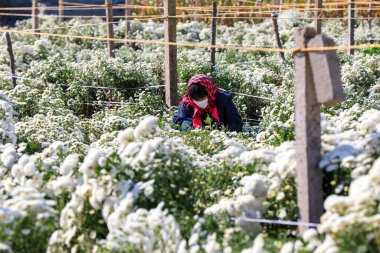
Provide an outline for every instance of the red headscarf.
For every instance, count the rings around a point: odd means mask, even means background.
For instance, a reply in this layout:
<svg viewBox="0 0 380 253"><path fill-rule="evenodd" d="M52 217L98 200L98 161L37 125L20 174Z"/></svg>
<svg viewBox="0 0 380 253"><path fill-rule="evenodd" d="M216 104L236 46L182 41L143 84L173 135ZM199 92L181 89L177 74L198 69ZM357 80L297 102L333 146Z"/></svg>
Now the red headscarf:
<svg viewBox="0 0 380 253"><path fill-rule="evenodd" d="M188 91L183 97L181 104L186 102L190 106L194 107L193 124L193 128L200 128L202 125L202 116L207 113L211 114L212 117L220 123L220 117L219 119L218 111L216 105L216 101L217 95L220 91L209 76L201 74L193 76L189 81L187 90L194 84L198 84L205 87L207 93L208 99L208 103L207 108L203 109L197 106L190 97Z"/></svg>

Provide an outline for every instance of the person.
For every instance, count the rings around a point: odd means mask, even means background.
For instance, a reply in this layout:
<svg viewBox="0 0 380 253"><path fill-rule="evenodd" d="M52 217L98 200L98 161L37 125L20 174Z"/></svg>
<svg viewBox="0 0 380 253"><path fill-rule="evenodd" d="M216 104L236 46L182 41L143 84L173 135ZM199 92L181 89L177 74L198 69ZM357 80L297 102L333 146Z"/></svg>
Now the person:
<svg viewBox="0 0 380 253"><path fill-rule="evenodd" d="M211 122L218 128L224 125L229 131L234 131L238 132L242 131L243 121L234 103L233 103L231 95L219 89L208 75L199 74L194 76L189 80L186 94L184 95L177 112L171 121L181 130L185 130L193 128L199 128L207 124L207 117L211 118Z"/></svg>

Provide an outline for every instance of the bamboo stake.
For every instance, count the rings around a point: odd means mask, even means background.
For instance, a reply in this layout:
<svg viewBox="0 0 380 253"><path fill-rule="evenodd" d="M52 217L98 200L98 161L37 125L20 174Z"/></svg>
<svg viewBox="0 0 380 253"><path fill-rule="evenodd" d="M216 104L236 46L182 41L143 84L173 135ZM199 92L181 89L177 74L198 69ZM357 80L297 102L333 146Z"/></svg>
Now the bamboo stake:
<svg viewBox="0 0 380 253"><path fill-rule="evenodd" d="M59 0L59 14L58 12L59 17L59 21L62 22L64 21L64 0Z"/></svg>
<svg viewBox="0 0 380 253"><path fill-rule="evenodd" d="M125 0L126 7L125 10L125 19L126 23L125 34L125 39L128 39L129 38L130 26L130 18L132 13L131 8L127 7L127 6L131 5L131 0ZM127 41L126 44L128 44Z"/></svg>
<svg viewBox="0 0 380 253"><path fill-rule="evenodd" d="M355 40L354 35L355 29L354 31L355 21L355 9L354 11L355 5L355 0L351 0L348 5L348 25L349 41L349 45L355 45ZM349 48L348 53L352 55L354 54L354 50Z"/></svg>
<svg viewBox="0 0 380 253"><path fill-rule="evenodd" d="M107 31L107 39L114 38L113 23L112 24L113 20L112 4L112 0L105 0L106 9L106 13ZM114 52L114 41L112 40L107 40L107 44L108 52L109 56L113 58L115 57Z"/></svg>
<svg viewBox="0 0 380 253"><path fill-rule="evenodd" d="M315 0L315 7L316 9L314 15L314 19L315 29L318 35L319 34L322 32L322 19L319 19L319 18L321 11L320 11L322 8L322 0Z"/></svg>
<svg viewBox="0 0 380 253"><path fill-rule="evenodd" d="M39 12L38 7L38 0L32 0L32 28L34 32L35 32L34 36L38 38L40 36L35 33L40 32L39 31L38 16Z"/></svg>
<svg viewBox="0 0 380 253"><path fill-rule="evenodd" d="M178 75L177 72L177 45L171 45L165 44L165 78L166 104L169 106L174 106L178 105L177 82ZM164 22L165 36L165 43L176 42L176 18L173 16L176 16L176 1L170 0L164 0L164 14L165 18Z"/></svg>
<svg viewBox="0 0 380 253"><path fill-rule="evenodd" d="M10 63L11 73L13 84L13 88L15 88L17 84L16 82L17 76L16 78L15 67L15 62L13 50L12 44L11 37L9 32L6 32L7 48L10 58Z"/></svg>
<svg viewBox="0 0 380 253"><path fill-rule="evenodd" d="M212 32L211 45L216 45L216 41L217 23L217 18L216 20L217 14L217 4L216 0L214 0L213 3L213 8L212 17L213 15L212 22ZM216 50L215 48L211 48L211 64L212 72L214 72L216 67L216 59L215 61Z"/></svg>
<svg viewBox="0 0 380 253"><path fill-rule="evenodd" d="M278 21L277 23L278 14L277 12L273 12L272 15L272 20L274 28L275 35L277 43L277 47L280 49L282 49L282 44L281 39L279 34ZM280 52L280 56L284 62L285 59L284 52Z"/></svg>

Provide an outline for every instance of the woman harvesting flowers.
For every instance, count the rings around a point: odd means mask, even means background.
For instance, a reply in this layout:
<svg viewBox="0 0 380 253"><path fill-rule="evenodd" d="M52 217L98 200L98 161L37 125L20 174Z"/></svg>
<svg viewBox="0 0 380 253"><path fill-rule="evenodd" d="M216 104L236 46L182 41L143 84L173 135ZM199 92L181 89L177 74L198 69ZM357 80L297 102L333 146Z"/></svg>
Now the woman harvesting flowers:
<svg viewBox="0 0 380 253"><path fill-rule="evenodd" d="M211 122L218 127L224 126L229 130L238 132L242 131L242 127L243 123L235 104L233 103L231 95L222 91L215 85L210 77L206 75L201 74L193 76L190 80L189 79L187 93L184 95L179 107L178 111L173 118L172 122L179 125L181 130L185 130L191 128L199 128L205 125L207 121L207 117L211 118Z"/></svg>

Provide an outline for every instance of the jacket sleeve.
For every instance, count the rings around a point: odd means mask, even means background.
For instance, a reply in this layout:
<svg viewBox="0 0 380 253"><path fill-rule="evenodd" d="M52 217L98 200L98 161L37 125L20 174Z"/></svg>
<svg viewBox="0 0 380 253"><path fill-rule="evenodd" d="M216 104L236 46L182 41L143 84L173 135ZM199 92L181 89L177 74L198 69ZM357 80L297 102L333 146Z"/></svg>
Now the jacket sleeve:
<svg viewBox="0 0 380 253"><path fill-rule="evenodd" d="M192 118L194 113L194 109L190 106L186 106L188 105L185 103L184 103L180 105L177 112L172 119L173 127L178 128L181 126L184 121L188 121L192 122ZM178 127L175 127L176 126Z"/></svg>
<svg viewBox="0 0 380 253"><path fill-rule="evenodd" d="M232 100L233 99L229 99L225 107L224 112L224 117L225 117L224 121L227 126L227 128L231 131L241 132L242 131L243 123L242 119L235 105Z"/></svg>

